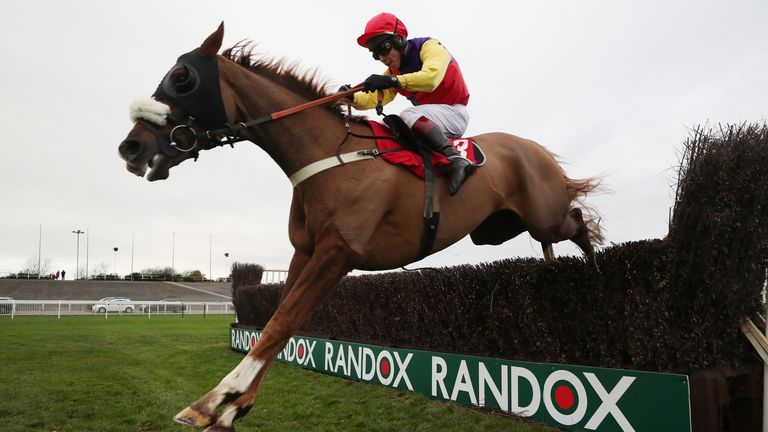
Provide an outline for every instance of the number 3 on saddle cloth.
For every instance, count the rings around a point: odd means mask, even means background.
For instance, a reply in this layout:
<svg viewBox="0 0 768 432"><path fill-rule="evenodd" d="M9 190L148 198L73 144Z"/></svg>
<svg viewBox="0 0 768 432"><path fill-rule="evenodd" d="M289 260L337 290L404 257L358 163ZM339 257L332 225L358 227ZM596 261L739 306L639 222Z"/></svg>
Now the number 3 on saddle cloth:
<svg viewBox="0 0 768 432"><path fill-rule="evenodd" d="M440 215L438 195L434 187L434 173L447 174L451 162L446 157L430 150L424 145L420 145L415 135L399 116L387 114L384 118L386 125L369 120L380 156L389 163L405 167L421 178L425 180L424 209L424 230L422 234L419 255L419 259L423 258L429 254L434 246L440 219ZM467 138L450 139L459 156L465 157L480 167L485 164L485 155L475 142ZM391 136L396 139L385 138Z"/></svg>
<svg viewBox="0 0 768 432"><path fill-rule="evenodd" d="M376 143L381 158L392 164L401 166L411 171L420 178L425 179L425 169L424 160L418 146L417 138L399 116L389 115L384 118L386 125L373 121L368 121L374 135L377 136ZM485 164L485 155L477 144L469 138L448 139L453 145L459 155L468 159L480 167ZM449 173L450 160L438 153L430 152L430 161L432 166L436 168L435 172L439 175L445 175ZM397 139L380 138L394 135Z"/></svg>

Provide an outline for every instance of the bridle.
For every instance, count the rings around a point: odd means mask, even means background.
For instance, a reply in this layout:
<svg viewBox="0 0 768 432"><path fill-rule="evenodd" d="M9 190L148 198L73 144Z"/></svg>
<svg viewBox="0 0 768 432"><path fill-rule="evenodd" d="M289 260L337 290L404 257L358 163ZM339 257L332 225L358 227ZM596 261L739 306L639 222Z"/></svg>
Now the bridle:
<svg viewBox="0 0 768 432"><path fill-rule="evenodd" d="M163 118L162 122L152 121L139 115L135 116L142 125L152 132L158 141L161 153L171 159L182 153L191 153L196 162L200 151L227 145L234 147L234 143L246 140L243 133L252 127L266 123L315 107L347 97L364 88L360 85L322 98L251 120L234 124L227 124L218 76L218 66L216 58L204 58L194 50L179 57L176 64L165 76L153 95L154 100L160 102L167 101L178 107L182 112L183 118L177 118L168 109L161 113L155 113L154 118ZM174 125L166 138L155 126L165 126L166 123ZM183 68L187 72L182 81L176 79L175 72ZM189 142L183 146L181 137L186 136ZM198 130L194 124L198 124L207 129Z"/></svg>

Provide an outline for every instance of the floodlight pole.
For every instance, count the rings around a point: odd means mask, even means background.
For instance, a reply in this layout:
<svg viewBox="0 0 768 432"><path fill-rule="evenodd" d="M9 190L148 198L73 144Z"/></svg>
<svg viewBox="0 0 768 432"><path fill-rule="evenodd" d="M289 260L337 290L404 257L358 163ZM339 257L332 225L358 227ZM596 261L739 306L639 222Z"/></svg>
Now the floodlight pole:
<svg viewBox="0 0 768 432"><path fill-rule="evenodd" d="M114 265L113 269L117 278L118 277L119 280L119 275L118 275L116 267L117 257L117 253L119 249L118 247L113 247L114 255Z"/></svg>
<svg viewBox="0 0 768 432"><path fill-rule="evenodd" d="M39 235L38 256L38 272L37 270L38 275L38 279L41 279L41 255L42 235L42 224L40 224L39 229Z"/></svg>
<svg viewBox="0 0 768 432"><path fill-rule="evenodd" d="M77 235L77 245L76 264L75 275L74 279L76 280L78 279L79 267L79 236L85 232L78 229L71 232Z"/></svg>
<svg viewBox="0 0 768 432"><path fill-rule="evenodd" d="M90 228L87 228L86 231L86 270L85 279L88 280L89 278L89 238Z"/></svg>
<svg viewBox="0 0 768 432"><path fill-rule="evenodd" d="M229 262L229 258L230 254L227 252L225 252L224 255L226 259L226 263L225 282L228 280L231 273L231 266Z"/></svg>
<svg viewBox="0 0 768 432"><path fill-rule="evenodd" d="M171 277L172 281L175 281L175 232L173 232L172 239L172 254Z"/></svg>
<svg viewBox="0 0 768 432"><path fill-rule="evenodd" d="M212 272L212 234L209 234L209 277L212 281L214 280ZM203 281L204 283L204 279L203 277Z"/></svg>
<svg viewBox="0 0 768 432"><path fill-rule="evenodd" d="M131 254L131 271L130 280L133 281L134 267L134 251L135 233L135 229L132 233Z"/></svg>

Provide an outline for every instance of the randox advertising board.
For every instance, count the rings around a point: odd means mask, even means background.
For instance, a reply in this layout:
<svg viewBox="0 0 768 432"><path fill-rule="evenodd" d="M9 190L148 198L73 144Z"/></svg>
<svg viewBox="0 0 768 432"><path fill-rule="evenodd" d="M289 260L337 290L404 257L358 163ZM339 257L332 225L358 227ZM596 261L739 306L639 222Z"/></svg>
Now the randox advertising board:
<svg viewBox="0 0 768 432"><path fill-rule="evenodd" d="M564 429L607 431L691 431L688 377L684 375L515 361L385 347L305 337L295 335L277 357L280 361L339 377L423 394L435 399L487 407L533 419ZM233 326L230 330L230 349L245 353L261 338L261 331Z"/></svg>

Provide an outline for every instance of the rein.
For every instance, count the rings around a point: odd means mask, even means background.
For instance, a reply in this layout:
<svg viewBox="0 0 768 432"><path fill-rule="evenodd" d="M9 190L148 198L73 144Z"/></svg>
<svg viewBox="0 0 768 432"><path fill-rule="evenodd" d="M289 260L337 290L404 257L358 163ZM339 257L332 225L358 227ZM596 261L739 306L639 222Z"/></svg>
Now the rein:
<svg viewBox="0 0 768 432"><path fill-rule="evenodd" d="M260 125L310 109L324 104L338 100L351 95L362 90L364 86L360 85L345 91L340 92L312 101L293 107L272 113L268 115L244 122L233 125L228 124L223 128L208 130L201 133L212 145L208 149L226 145L233 147L234 143L247 140L241 136L242 131L254 126ZM197 142L197 134L189 124L178 124L171 132L170 138L173 142L173 134L176 129L180 127L184 127L189 128L196 140L192 148L185 150L189 151L193 149ZM172 146L177 147L172 141Z"/></svg>
<svg viewBox="0 0 768 432"><path fill-rule="evenodd" d="M246 140L241 134L249 128L283 118L318 106L344 98L364 89L363 84L346 90L245 122L234 124L225 123L225 127L198 132L192 124L197 119L187 112L186 119L181 121L170 114L170 110L163 104L151 99L146 107L132 107L137 112L131 115L143 123L159 138L161 152L169 157L175 157L181 152L193 152L194 161L198 159L200 150L207 150L226 145L234 147L234 143ZM351 107L348 107L347 121L345 125L346 133L343 139L338 145L336 155L311 163L288 177L294 187L304 180L320 172L333 167L356 161L377 158L381 153L399 150L395 149L380 151L376 149L363 150L341 154L341 148L350 136L366 139L396 138L397 134L390 136L363 135L352 132L348 119L351 115ZM166 141L162 136L151 124L165 125L165 121L173 125ZM181 147L175 138L183 133L187 134L191 142L186 148ZM205 148L197 145L202 142L206 142Z"/></svg>
<svg viewBox="0 0 768 432"><path fill-rule="evenodd" d="M366 88L361 84L333 94L261 117L236 124L227 123L219 82L219 73L217 61L214 57L199 55L196 49L179 57L176 64L164 77L151 99L137 101L131 108L131 119L142 123L156 137L160 153L169 158L176 158L182 153L188 153L197 161L200 150L207 150L226 145L234 147L234 143L250 139L242 136L247 129L289 116L351 95ZM351 109L347 109L346 133L337 148L336 155L311 163L288 177L294 187L304 180L327 169L354 161L376 158L380 151L372 149L341 154L340 149L350 136L361 138L375 139L380 137L359 135L352 132L349 120ZM173 116L170 107L161 101L170 100L183 111L184 118L180 119ZM172 125L167 139L153 125L163 126ZM381 103L383 93L379 91L377 113L381 114ZM193 123L197 123L205 131L199 132Z"/></svg>

